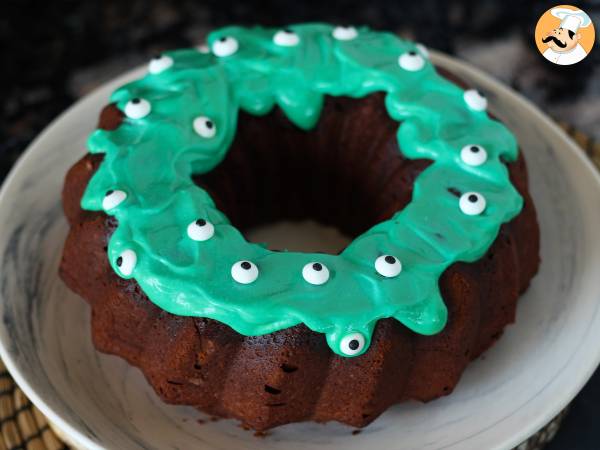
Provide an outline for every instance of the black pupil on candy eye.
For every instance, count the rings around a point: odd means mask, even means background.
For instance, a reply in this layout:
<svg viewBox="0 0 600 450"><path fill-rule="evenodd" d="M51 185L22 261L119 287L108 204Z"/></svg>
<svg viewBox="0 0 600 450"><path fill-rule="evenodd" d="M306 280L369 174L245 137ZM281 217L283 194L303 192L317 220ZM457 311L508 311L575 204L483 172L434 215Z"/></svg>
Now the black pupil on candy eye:
<svg viewBox="0 0 600 450"><path fill-rule="evenodd" d="M201 227L206 225L206 221L203 219L199 219L196 221L196 225L201 226Z"/></svg>
<svg viewBox="0 0 600 450"><path fill-rule="evenodd" d="M157 60L162 58L162 55L161 54L157 54L152 57L154 58L152 59Z"/></svg>
<svg viewBox="0 0 600 450"><path fill-rule="evenodd" d="M355 350L358 349L360 344L359 344L358 340L354 340L356 339L352 340L351 340L348 345L351 350Z"/></svg>
<svg viewBox="0 0 600 450"><path fill-rule="evenodd" d="M473 203L477 202L478 198L476 195L472 194L473 195L469 195L468 200Z"/></svg>
<svg viewBox="0 0 600 450"><path fill-rule="evenodd" d="M479 147L475 146L471 146L471 151L474 153L478 153L479 151Z"/></svg>
<svg viewBox="0 0 600 450"><path fill-rule="evenodd" d="M249 262L245 261L241 263L241 267L246 270L249 270L251 268L251 264Z"/></svg>
<svg viewBox="0 0 600 450"><path fill-rule="evenodd" d="M221 37L219 40L222 42L226 42L227 41L227 37Z"/></svg>
<svg viewBox="0 0 600 450"><path fill-rule="evenodd" d="M388 254L385 258L385 261L389 264L394 264L396 261L394 257L389 255Z"/></svg>
<svg viewBox="0 0 600 450"><path fill-rule="evenodd" d="M407 53L411 56L415 56L418 54L414 51L410 51Z"/></svg>
<svg viewBox="0 0 600 450"><path fill-rule="evenodd" d="M485 95L481 92L477 90L476 91L476 92L480 97L485 98Z"/></svg>
<svg viewBox="0 0 600 450"><path fill-rule="evenodd" d="M134 104L139 104L141 100L139 98L135 98L130 101Z"/></svg>
<svg viewBox="0 0 600 450"><path fill-rule="evenodd" d="M313 265L313 269L316 271L321 271L322 269L322 265L319 263L314 263Z"/></svg>
<svg viewBox="0 0 600 450"><path fill-rule="evenodd" d="M111 196L109 195L113 194L114 191L112 190L108 190L105 195L106 196Z"/></svg>
<svg viewBox="0 0 600 450"><path fill-rule="evenodd" d="M293 34L293 31L291 29L287 28L283 29L283 32L289 34Z"/></svg>
<svg viewBox="0 0 600 450"><path fill-rule="evenodd" d="M116 265L119 267L121 266L123 262L123 258L122 257L118 257L116 261Z"/></svg>
<svg viewBox="0 0 600 450"><path fill-rule="evenodd" d="M214 125L212 121L208 120L205 122L205 126L209 129L212 129Z"/></svg>

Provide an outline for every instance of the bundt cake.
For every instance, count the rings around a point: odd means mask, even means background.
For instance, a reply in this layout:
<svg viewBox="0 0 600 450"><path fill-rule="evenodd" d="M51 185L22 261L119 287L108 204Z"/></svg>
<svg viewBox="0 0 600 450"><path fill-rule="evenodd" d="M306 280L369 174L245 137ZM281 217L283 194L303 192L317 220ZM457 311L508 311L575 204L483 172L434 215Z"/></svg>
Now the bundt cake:
<svg viewBox="0 0 600 450"><path fill-rule="evenodd" d="M150 60L147 76L119 88L101 113L98 128L89 138L89 153L68 171L62 200L70 228L59 272L65 283L91 305L93 343L99 351L117 355L140 368L159 396L168 403L190 405L215 416L237 419L259 431L295 421L337 421L357 427L366 426L391 405L408 400L428 401L452 392L467 364L498 340L505 326L514 321L517 300L537 271L539 260L539 232L533 203L528 192L526 167L513 134L486 113L487 101L484 95L433 67L425 48L388 33L322 24L298 24L282 30L230 27L210 33L207 46L165 53ZM337 255L293 252L246 241L242 232L260 224L308 218L336 227L354 240Z"/></svg>

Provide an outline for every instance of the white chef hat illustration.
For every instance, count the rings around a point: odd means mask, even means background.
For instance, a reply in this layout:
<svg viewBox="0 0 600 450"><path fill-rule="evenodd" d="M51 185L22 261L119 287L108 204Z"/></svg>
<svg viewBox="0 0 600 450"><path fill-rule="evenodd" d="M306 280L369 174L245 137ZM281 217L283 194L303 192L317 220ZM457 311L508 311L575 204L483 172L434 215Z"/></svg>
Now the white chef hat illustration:
<svg viewBox="0 0 600 450"><path fill-rule="evenodd" d="M550 13L557 18L561 19L560 27L564 29L569 30L575 33L577 32L579 28L585 28L591 24L591 19L584 11L580 10L573 10L566 8L553 8Z"/></svg>

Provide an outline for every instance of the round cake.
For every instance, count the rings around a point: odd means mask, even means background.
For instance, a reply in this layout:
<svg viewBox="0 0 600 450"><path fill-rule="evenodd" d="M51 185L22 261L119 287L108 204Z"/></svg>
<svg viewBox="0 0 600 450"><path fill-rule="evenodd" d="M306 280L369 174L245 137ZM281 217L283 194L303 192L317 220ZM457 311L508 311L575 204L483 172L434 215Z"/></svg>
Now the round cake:
<svg viewBox="0 0 600 450"><path fill-rule="evenodd" d="M89 153L68 172L62 198L70 228L59 272L68 286L91 304L93 345L100 351L117 355L140 368L159 396L168 403L190 405L215 416L239 419L247 426L260 431L296 421L338 421L358 428L367 425L393 404L409 400L428 401L452 392L467 364L494 343L515 317L516 304L539 266L539 233L534 206L528 191L526 165L510 130L488 114L486 96L432 65L426 48L384 32L322 24L300 24L281 29L228 27L210 33L206 46L163 53L150 60L147 75L115 90L88 142ZM338 254L293 252L247 241L243 233L250 228L282 220L309 219L335 227L354 240Z"/></svg>

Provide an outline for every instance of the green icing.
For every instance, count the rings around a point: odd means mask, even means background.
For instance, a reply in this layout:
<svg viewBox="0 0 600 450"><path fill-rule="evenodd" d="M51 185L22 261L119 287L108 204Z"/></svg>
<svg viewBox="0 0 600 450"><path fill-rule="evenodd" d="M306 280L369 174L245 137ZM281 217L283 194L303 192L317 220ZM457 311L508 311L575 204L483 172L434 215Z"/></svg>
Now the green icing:
<svg viewBox="0 0 600 450"><path fill-rule="evenodd" d="M166 53L174 62L171 67L125 85L114 92L111 99L122 111L131 98L144 98L152 105L151 113L141 119L126 118L115 131L96 130L89 139L89 152L106 154L102 163L90 182L81 203L84 209L101 210L106 191L117 189L128 193L125 201L106 212L117 217L119 225L109 242L108 257L115 271L125 278L134 277L151 301L171 314L211 318L225 323L243 335L262 335L302 323L314 331L325 333L332 351L343 356L356 356L340 348L344 337L360 333L366 342L355 354L366 352L377 320L393 317L415 332L427 335L441 331L447 322L447 311L440 294L437 281L446 268L457 261L475 261L482 257L496 237L501 224L516 216L522 207L522 199L510 182L504 162L517 158L516 140L506 128L482 111L469 108L461 89L438 75L421 48L392 34L359 28L355 40L337 40L332 37L333 26L325 24L303 24L290 27L300 38L298 45L287 47L274 44L275 29L228 27L211 33L208 40L213 51L220 37L233 36L240 45L234 55L219 57L190 48ZM388 115L401 123L397 136L402 153L409 158L428 158L435 161L416 179L412 202L387 221L380 223L354 240L340 255L276 252L246 241L204 190L192 183L191 174L208 172L222 161L235 135L239 109L262 116L278 105L295 125L308 131L318 122L325 95L362 97L376 91L385 91ZM460 210L458 197L447 190L477 191L487 199L487 207L480 215L467 215ZM231 266L242 259L254 262L260 274L252 284L241 284L232 279ZM316 260L329 268L331 278L323 285L309 284L302 276L303 265ZM402 273L388 279L375 271L375 260L383 254L396 256L402 263ZM187 226L200 217L214 224L214 237L200 242L188 238ZM478 144L487 150L487 161L478 167L465 164L460 156L463 146ZM213 138L200 137L192 125L195 117L208 116L217 127ZM116 261L128 248L138 256L132 274L125 276ZM398 57L412 51L424 65L418 70L405 70Z"/></svg>

